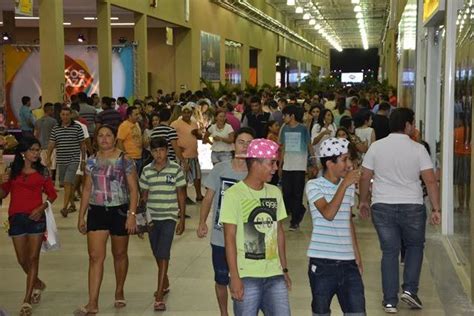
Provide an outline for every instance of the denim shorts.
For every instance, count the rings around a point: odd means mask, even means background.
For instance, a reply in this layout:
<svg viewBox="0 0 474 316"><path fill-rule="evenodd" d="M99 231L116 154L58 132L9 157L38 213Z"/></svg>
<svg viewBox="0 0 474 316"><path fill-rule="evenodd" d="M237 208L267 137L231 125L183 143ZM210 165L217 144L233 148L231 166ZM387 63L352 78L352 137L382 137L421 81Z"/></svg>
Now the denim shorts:
<svg viewBox="0 0 474 316"><path fill-rule="evenodd" d="M226 256L225 247L215 245L211 244L212 250L212 261L214 272L214 279L217 284L226 286L229 285L229 270L228 265L226 260Z"/></svg>
<svg viewBox="0 0 474 316"><path fill-rule="evenodd" d="M176 221L172 220L152 220L152 226L149 231L149 238L151 247L154 255L156 259L161 260L170 260L170 251L175 232Z"/></svg>
<svg viewBox="0 0 474 316"><path fill-rule="evenodd" d="M19 213L13 215L9 217L9 228L8 233L10 237L15 237L29 235L41 235L45 233L46 229L46 221L44 215L39 221L35 221L29 218L30 214L23 213Z"/></svg>
<svg viewBox="0 0 474 316"><path fill-rule="evenodd" d="M59 180L60 184L69 183L69 184L73 184L75 183L75 179L76 173L79 167L79 162L71 162L67 164L57 164L57 168L59 177Z"/></svg>
<svg viewBox="0 0 474 316"><path fill-rule="evenodd" d="M312 293L312 309L313 315L330 315L330 307L332 299L336 295L342 310L344 314L349 314L352 316L361 316L366 315L365 308L365 303L364 288L361 276L355 260L334 260L328 259L310 258L308 270L308 275Z"/></svg>

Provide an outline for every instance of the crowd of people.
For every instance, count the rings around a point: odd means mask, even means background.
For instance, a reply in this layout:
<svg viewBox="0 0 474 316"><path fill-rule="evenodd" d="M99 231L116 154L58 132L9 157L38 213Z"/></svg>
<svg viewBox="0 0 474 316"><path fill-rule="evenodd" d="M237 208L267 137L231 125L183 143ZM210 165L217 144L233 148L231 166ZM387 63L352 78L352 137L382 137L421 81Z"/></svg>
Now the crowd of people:
<svg viewBox="0 0 474 316"><path fill-rule="evenodd" d="M389 313L397 312L399 293L398 258L403 247L405 260L401 299L413 308L423 308L417 295L423 252L426 213L422 185L426 188L432 209L430 220L432 224L440 224L440 212L438 185L428 151L419 139L412 110L398 107L392 90L388 96L376 90L354 89L327 91L310 95L298 90L261 90L253 94L237 91L214 98L207 89L193 92L164 94L160 89L155 96L129 101L124 97L116 98L81 93L72 96L68 103L46 103L33 112L30 97L23 97L19 120L22 135L11 167L4 178L0 191L1 198L11 194L9 210L9 234L12 238L18 260L27 276L27 288L20 315L31 315L47 285L38 277L41 242L46 228L44 210L58 198L54 186L56 178L65 193L60 213L64 218L77 210L75 203L80 201L77 227L80 233L86 235L89 254L89 302L75 311L74 315L93 315L99 312L99 296L103 273L107 242L110 235L116 279L115 308L123 308L127 305L124 289L129 262L127 252L130 235L147 233L158 271L154 310L165 311L170 285L168 274L173 236L185 233L186 205L195 204L201 209L196 235L203 239L210 231L216 295L221 315L228 315L228 294L230 290L234 315L255 315L260 309L267 315L290 315L288 292L292 285L286 257L285 230L298 231L307 209L311 214L313 229L308 250L308 276L312 298L311 307L314 315L329 315L332 298L336 295L344 313L365 316L365 298L362 277L363 267L353 220L358 208L363 219L371 216L379 238L382 254L383 309ZM210 145L213 168L203 179L197 150L200 142ZM195 186L195 202L187 196L187 184ZM290 216L288 229L282 220ZM27 200L23 198L26 191L32 198Z"/></svg>

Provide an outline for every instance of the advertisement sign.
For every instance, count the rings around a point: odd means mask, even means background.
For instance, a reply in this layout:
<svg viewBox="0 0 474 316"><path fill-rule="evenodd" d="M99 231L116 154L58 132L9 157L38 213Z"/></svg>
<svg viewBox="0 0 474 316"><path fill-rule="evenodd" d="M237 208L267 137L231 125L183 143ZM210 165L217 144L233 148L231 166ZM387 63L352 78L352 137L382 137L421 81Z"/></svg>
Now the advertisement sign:
<svg viewBox="0 0 474 316"><path fill-rule="evenodd" d="M33 16L33 0L15 0L15 13L16 15Z"/></svg>
<svg viewBox="0 0 474 316"><path fill-rule="evenodd" d="M434 26L438 24L444 18L445 4L445 0L424 0L423 3L423 20L424 26Z"/></svg>
<svg viewBox="0 0 474 316"><path fill-rule="evenodd" d="M220 36L204 32L201 32L201 78L206 79L204 80L219 81L220 79Z"/></svg>
<svg viewBox="0 0 474 316"><path fill-rule="evenodd" d="M40 65L40 54L38 48L16 47L7 44L4 48L5 82L5 105L9 121L17 122L22 96L31 96L33 110L39 106L38 98L41 94ZM65 94L67 98L79 92L84 92L88 94L96 93L100 94L98 52L96 48L76 45L65 45ZM134 94L134 49L131 45L113 49L112 57L113 97L125 96L131 98ZM61 102L64 100L43 100L43 102Z"/></svg>

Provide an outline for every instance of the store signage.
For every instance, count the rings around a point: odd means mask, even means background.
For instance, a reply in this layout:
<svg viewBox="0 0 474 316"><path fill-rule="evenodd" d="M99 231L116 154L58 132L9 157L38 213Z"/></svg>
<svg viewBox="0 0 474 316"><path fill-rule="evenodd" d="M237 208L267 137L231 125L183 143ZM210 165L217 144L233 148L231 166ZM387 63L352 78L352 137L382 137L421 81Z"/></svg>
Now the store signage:
<svg viewBox="0 0 474 316"><path fill-rule="evenodd" d="M432 26L439 25L444 18L446 0L423 0L423 20L424 26Z"/></svg>
<svg viewBox="0 0 474 316"><path fill-rule="evenodd" d="M15 14L18 15L33 16L33 0L15 0Z"/></svg>

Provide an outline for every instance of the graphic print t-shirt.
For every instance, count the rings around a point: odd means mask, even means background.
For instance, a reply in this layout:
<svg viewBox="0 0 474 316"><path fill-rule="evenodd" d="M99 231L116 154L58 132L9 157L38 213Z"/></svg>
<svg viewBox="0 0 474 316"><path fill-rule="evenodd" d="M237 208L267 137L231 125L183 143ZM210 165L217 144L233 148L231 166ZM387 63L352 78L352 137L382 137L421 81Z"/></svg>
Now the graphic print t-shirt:
<svg viewBox="0 0 474 316"><path fill-rule="evenodd" d="M254 190L249 187L242 181L241 181L226 190L221 210L220 219L221 223L233 224L237 226L236 238L237 254L237 261L240 277L269 277L282 274L282 268L280 262L278 251L277 236L277 222L282 220L287 217L286 211L280 190L275 186L269 184L265 184L263 189L259 191Z"/></svg>
<svg viewBox="0 0 474 316"><path fill-rule="evenodd" d="M226 190L241 180L245 178L248 172L238 172L233 170L231 161L224 161L216 164L204 181L204 186L214 191L213 206L213 215L211 237L211 244L218 246L224 247L223 225L220 221L220 211L222 207L224 194Z"/></svg>

